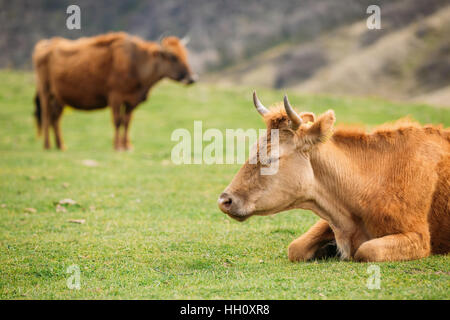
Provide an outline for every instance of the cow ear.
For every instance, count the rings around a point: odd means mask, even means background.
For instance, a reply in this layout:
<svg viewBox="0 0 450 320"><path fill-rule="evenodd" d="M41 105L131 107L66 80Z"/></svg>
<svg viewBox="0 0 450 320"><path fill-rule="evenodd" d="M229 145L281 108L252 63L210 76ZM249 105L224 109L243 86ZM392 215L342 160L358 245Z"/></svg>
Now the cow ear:
<svg viewBox="0 0 450 320"><path fill-rule="evenodd" d="M161 40L161 45L164 47L176 46L179 42L179 39L173 36L168 36L170 37L166 37Z"/></svg>
<svg viewBox="0 0 450 320"><path fill-rule="evenodd" d="M316 118L314 114L315 113L307 112L300 112L299 115L304 123L314 123Z"/></svg>
<svg viewBox="0 0 450 320"><path fill-rule="evenodd" d="M333 132L333 128L335 121L335 114L333 110L328 110L328 111L319 116L317 120L313 122L313 124L307 129L306 134L309 139L308 140L314 143L323 142L327 141L331 136Z"/></svg>

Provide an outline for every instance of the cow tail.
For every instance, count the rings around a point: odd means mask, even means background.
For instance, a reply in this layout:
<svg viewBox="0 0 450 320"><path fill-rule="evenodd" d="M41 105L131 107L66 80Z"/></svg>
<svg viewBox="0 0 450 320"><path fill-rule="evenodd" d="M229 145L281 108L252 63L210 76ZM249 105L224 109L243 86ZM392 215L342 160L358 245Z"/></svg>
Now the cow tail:
<svg viewBox="0 0 450 320"><path fill-rule="evenodd" d="M36 120L37 130L37 135L39 136L41 135L42 119L41 105L40 100L38 93L37 92L34 98L35 108L35 110L34 115Z"/></svg>

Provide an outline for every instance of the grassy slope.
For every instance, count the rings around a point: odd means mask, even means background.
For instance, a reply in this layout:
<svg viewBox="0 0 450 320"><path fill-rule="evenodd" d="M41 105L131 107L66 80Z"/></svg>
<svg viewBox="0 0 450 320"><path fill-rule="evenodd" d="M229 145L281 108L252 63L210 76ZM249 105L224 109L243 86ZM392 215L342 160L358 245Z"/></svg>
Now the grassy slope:
<svg viewBox="0 0 450 320"><path fill-rule="evenodd" d="M331 260L292 264L287 260L286 249L291 240L307 230L317 218L310 212L297 210L269 217L255 217L244 223L232 221L217 210L216 199L238 169L240 165L198 165L176 166L170 163L170 152L175 143L169 140L174 128L187 128L192 131L194 120L204 120L203 127L232 128L260 128L262 124L251 104L250 88L222 89L202 84L189 88L167 83L159 85L135 114L132 130L135 151L130 153L112 152L110 115L107 110L89 113L67 110L62 124L68 150L62 153L57 151L43 152L41 142L35 139L32 116L33 77L29 74L2 71L0 75L0 203L7 206L0 209L0 298L229 298L312 299L335 298L401 298L450 298L449 256L436 256L418 261L398 263L381 263L381 290L367 290L367 264ZM450 111L425 106L396 104L381 100L338 98L322 96L299 96L290 92L291 102L308 110L318 112L334 108L339 122L363 122L371 126L409 114L423 123L443 123L450 126ZM81 269L81 290L69 290L66 286L66 267L76 263ZM65 213L56 213L54 203L64 198L72 198L80 204ZM282 92L261 90L260 97L268 103L281 100ZM99 167L82 166L83 159L93 159L99 162ZM85 224L68 224L67 219L87 219ZM37 213L23 212L28 207L37 208Z"/></svg>

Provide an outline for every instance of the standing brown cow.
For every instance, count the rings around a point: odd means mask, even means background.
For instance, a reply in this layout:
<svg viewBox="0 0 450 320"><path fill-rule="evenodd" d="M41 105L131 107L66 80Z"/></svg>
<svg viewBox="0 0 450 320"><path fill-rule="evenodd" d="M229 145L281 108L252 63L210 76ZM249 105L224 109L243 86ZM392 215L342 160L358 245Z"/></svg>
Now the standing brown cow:
<svg viewBox="0 0 450 320"><path fill-rule="evenodd" d="M56 144L59 149L64 148L60 130L60 119L64 106L68 105L80 110L91 110L111 106L115 131L114 146L116 150L127 149L131 148L128 132L132 112L139 103L146 100L149 89L157 82L165 77L188 84L195 82L195 78L188 64L187 53L182 40L175 37L168 37L163 39L160 44L143 40L125 33L110 33L90 38L81 38L74 41L61 38L53 38L49 40L42 40L36 44L33 55L33 61L37 77L37 93L35 99L38 128L42 128L44 132L44 146L47 150L50 146L49 135L49 126L53 127L55 134ZM125 130L120 138L120 126Z"/></svg>
<svg viewBox="0 0 450 320"><path fill-rule="evenodd" d="M431 254L441 254L450 252L450 131L430 126L423 127L408 121L378 128L371 134L346 128L333 130L335 116L332 110L317 117L311 113L295 113L285 96L284 109L268 111L253 94L255 105L264 118L269 132L273 129L278 129L279 141L278 156L266 162L256 161L246 163L219 198L218 203L221 210L237 220L242 221L253 215L266 215L296 208L309 209L316 213L321 219L303 235L290 244L288 254L291 261L309 260L318 256L326 244L335 241L342 258L360 261L396 261L422 258ZM261 175L260 169L270 163L279 166L275 175ZM265 142L270 146L269 137L262 137Z"/></svg>

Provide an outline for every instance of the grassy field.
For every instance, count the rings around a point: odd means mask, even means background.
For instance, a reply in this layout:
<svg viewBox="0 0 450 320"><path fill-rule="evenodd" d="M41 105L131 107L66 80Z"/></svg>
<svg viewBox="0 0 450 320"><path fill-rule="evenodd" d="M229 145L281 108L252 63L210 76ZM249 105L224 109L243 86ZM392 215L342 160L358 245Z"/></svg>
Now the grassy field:
<svg viewBox="0 0 450 320"><path fill-rule="evenodd" d="M186 128L192 132L194 120L203 120L203 128L263 128L263 123L252 107L251 88L219 88L203 84L187 87L167 82L157 85L147 102L141 105L135 114L131 132L135 151L118 154L112 150L112 129L109 110L86 113L66 109L62 126L68 151L42 151L42 141L36 139L32 114L33 76L28 73L0 71L0 299L138 298L161 299L217 299L450 299L450 256L435 256L417 261L378 264L381 272L381 289L369 290L366 285L369 265L332 259L302 263L290 263L287 258L287 245L308 229L318 218L311 212L297 210L268 217L254 217L243 223L235 222L218 210L216 200L241 165L175 165L170 161L171 149L176 143L169 139L175 128ZM393 103L377 99L356 99L321 96L301 96L289 91L291 102L305 110L319 112L334 108L338 123L365 123L369 127L409 115L423 123L441 123L450 126L450 111L427 106ZM68 289L66 282L71 275L65 271L73 264L80 268L81 289ZM266 104L281 100L283 92L260 90L259 95ZM68 197L78 202L62 212L56 210L56 202ZM85 219L85 224L69 223L70 219ZM95 160L98 166L86 166L84 160Z"/></svg>

